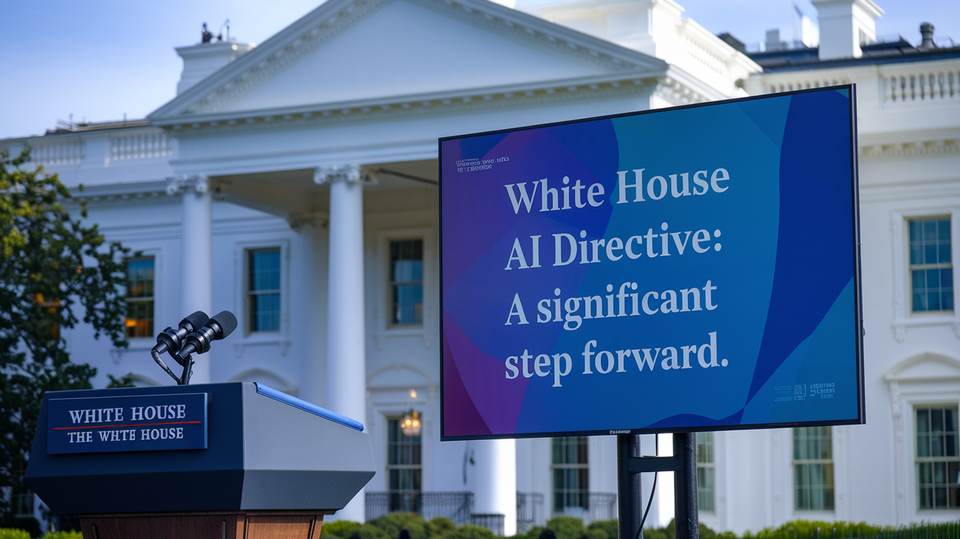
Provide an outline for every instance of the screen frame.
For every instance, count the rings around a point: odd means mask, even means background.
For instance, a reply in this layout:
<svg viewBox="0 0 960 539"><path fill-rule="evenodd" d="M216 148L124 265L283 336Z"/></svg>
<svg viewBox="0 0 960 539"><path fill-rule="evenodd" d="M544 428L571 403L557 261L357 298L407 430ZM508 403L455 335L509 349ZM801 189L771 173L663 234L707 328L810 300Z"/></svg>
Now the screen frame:
<svg viewBox="0 0 960 539"><path fill-rule="evenodd" d="M443 218L443 180L444 142L589 122L656 114L669 114L676 111L816 92L844 90L849 92L849 112L850 185L852 206L850 216L852 220L854 311L856 329L855 342L856 351L855 358L857 398L857 418L841 420L818 420L795 422L652 428L648 427L636 428L531 432L481 435L448 435L445 431L445 399L447 390L444 386L444 345L440 345L440 441L461 441L499 439L519 439L564 436L677 433L770 429L800 427L855 425L866 423L866 409L863 348L862 276L859 187L857 97L856 84L843 84L700 103L570 120L443 137L438 140L439 197L438 212L438 240L440 317L439 317L441 344L445 338L444 325Z"/></svg>

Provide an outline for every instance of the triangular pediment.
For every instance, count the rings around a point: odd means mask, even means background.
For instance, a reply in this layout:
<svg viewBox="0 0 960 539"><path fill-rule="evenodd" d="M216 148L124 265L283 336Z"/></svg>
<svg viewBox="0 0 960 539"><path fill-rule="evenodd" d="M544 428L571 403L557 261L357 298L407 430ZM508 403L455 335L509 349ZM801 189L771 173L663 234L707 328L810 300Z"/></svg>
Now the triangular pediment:
<svg viewBox="0 0 960 539"><path fill-rule="evenodd" d="M884 374L884 378L889 382L925 381L932 380L960 380L960 361L954 358L934 353L924 353L909 358L899 363L890 369Z"/></svg>
<svg viewBox="0 0 960 539"><path fill-rule="evenodd" d="M196 84L149 116L152 121L276 109L283 110L334 103L387 101L424 95L452 95L482 88L533 87L559 81L587 80L622 74L662 73L667 67L663 61L484 0L330 0L266 42Z"/></svg>

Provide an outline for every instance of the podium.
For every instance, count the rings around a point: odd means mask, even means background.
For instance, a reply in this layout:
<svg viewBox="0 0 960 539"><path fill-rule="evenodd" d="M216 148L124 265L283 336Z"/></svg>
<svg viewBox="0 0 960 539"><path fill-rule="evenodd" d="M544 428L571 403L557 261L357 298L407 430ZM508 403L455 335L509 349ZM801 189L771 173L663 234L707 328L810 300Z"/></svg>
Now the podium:
<svg viewBox="0 0 960 539"><path fill-rule="evenodd" d="M372 444L360 423L254 382L51 392L44 395L38 426L25 476L26 482L54 513L79 516L84 539L137 539L198 538L222 539L319 538L323 516L343 508L375 474Z"/></svg>

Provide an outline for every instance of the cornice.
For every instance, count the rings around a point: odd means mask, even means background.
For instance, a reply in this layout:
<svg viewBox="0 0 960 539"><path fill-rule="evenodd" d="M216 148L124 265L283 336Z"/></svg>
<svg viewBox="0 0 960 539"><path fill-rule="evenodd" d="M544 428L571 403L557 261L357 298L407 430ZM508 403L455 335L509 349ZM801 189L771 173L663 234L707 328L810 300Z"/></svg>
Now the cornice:
<svg viewBox="0 0 960 539"><path fill-rule="evenodd" d="M98 186L85 186L81 188L70 188L71 204L78 205L92 204L101 205L123 205L140 202L145 203L154 203L158 200L170 198L167 191L168 181L164 180L128 183L121 183Z"/></svg>
<svg viewBox="0 0 960 539"><path fill-rule="evenodd" d="M960 153L960 129L945 129L911 132L899 132L861 136L859 142L859 154L861 158L879 159L884 158L896 158L918 156L930 156L953 155Z"/></svg>
<svg viewBox="0 0 960 539"><path fill-rule="evenodd" d="M674 106L698 103L719 99L724 99L730 97L722 94L681 69L671 65L666 74L657 79L656 95Z"/></svg>
<svg viewBox="0 0 960 539"><path fill-rule="evenodd" d="M915 180L895 183L865 183L861 177L860 188L860 203L887 202L902 202L910 200L940 200L960 196L960 183L953 178L919 181Z"/></svg>
<svg viewBox="0 0 960 539"><path fill-rule="evenodd" d="M250 132L333 125L345 123L383 121L420 117L547 105L576 101L611 99L652 92L660 85L666 84L683 91L684 85L663 72L653 73L639 73L558 81L537 85L519 85L463 91L402 96L393 96L389 98L341 102L307 106L216 114L197 115L187 118L172 118L155 122L171 130L179 137L227 132ZM702 97L698 91L686 90L691 95Z"/></svg>
<svg viewBox="0 0 960 539"><path fill-rule="evenodd" d="M170 123L176 117L210 114L223 109L305 54L313 51L391 0L330 0L256 48L220 69L149 115L154 124ZM549 22L530 15L483 0L409 0L423 7L458 18L565 56L570 56L618 71L663 71L668 66L664 61Z"/></svg>

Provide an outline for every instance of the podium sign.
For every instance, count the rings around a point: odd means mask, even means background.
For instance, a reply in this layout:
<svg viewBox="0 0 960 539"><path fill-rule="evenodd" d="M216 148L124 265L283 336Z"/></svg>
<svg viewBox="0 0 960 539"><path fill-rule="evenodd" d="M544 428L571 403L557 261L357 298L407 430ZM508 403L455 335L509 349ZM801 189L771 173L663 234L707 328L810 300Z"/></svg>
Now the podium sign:
<svg viewBox="0 0 960 539"><path fill-rule="evenodd" d="M207 393L191 393L187 394L165 394L49 399L47 454L207 449Z"/></svg>

